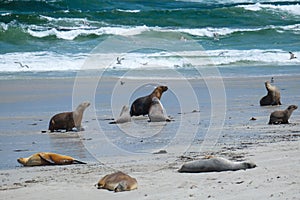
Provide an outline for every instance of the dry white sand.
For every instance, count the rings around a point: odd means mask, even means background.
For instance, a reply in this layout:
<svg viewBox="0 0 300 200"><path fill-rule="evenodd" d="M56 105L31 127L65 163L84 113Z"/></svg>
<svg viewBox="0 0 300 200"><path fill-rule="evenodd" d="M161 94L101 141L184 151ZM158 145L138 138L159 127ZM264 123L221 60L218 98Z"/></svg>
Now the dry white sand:
<svg viewBox="0 0 300 200"><path fill-rule="evenodd" d="M169 154L156 154L139 157L134 156L123 159L114 158L109 167L98 163L83 165L32 167L22 168L11 170L2 170L0 175L2 180L0 193L1 199L87 199L115 199L119 198L126 199L230 199L299 199L300 173L300 156L299 158L300 147L299 134L293 134L285 137L284 141L272 143L264 141L248 148L228 150L227 154L234 150L235 154L244 156L257 164L256 168L247 170L191 174L187 173L178 173L177 170L183 162L180 158ZM133 191L117 193L98 189L94 186L99 180L103 176L116 170L121 170L136 178L138 182L138 189Z"/></svg>

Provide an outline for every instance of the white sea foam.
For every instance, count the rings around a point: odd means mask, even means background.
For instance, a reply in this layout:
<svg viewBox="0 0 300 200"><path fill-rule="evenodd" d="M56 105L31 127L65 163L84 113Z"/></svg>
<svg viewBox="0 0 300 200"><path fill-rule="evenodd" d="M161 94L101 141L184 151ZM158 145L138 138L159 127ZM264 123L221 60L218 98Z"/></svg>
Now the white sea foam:
<svg viewBox="0 0 300 200"><path fill-rule="evenodd" d="M93 27L62 27L46 29L45 27L39 27L39 28L35 26L36 27L31 27L27 30L30 35L36 37L41 38L49 36L55 36L58 38L68 40L73 40L79 36L93 35L99 35L97 36L106 35L120 35L124 36L137 35L149 30L149 28L145 26L129 27L103 27L99 28Z"/></svg>
<svg viewBox="0 0 300 200"><path fill-rule="evenodd" d="M240 5L236 7L241 7L247 10L254 11L259 11L263 9L272 10L272 11L283 12L281 11L294 15L300 15L300 6L299 4L293 5L277 5L267 4L255 3L257 4L249 5Z"/></svg>
<svg viewBox="0 0 300 200"><path fill-rule="evenodd" d="M141 11L139 10L129 10L117 9L117 11L122 12L134 13L138 13Z"/></svg>
<svg viewBox="0 0 300 200"><path fill-rule="evenodd" d="M140 53L129 53L121 55L115 54L95 54L92 56L85 54L64 54L66 55L50 52L38 52L16 53L0 54L0 66L1 72L34 71L61 71L76 70L99 69L105 69L105 68L118 70L129 69L160 69L169 68L174 69L179 68L186 69L184 68L215 66L219 67L234 66L242 67L252 65L300 65L300 59L298 58L290 60L290 56L288 52L278 49L261 50L259 49L253 49L251 50L216 50L200 51L170 52ZM121 64L117 64L116 58L119 57L123 58ZM24 65L28 65L30 68L22 67L16 62L20 62ZM299 58L300 52L293 52Z"/></svg>
<svg viewBox="0 0 300 200"><path fill-rule="evenodd" d="M27 52L23 53L14 53L0 54L0 66L1 72L7 72L30 71L62 71L75 70L79 70L87 56L83 54L69 55L64 55L56 53L50 52ZM18 63L19 61L22 65L26 65L30 68L25 67L21 67Z"/></svg>
<svg viewBox="0 0 300 200"><path fill-rule="evenodd" d="M219 36L223 36L228 35L239 32L254 32L262 30L273 29L277 31L286 31L290 30L296 33L300 33L300 24L293 24L295 25L279 26L275 26L271 25L259 28L216 28L212 27L189 29L183 29L185 28L177 29L165 28L157 27L137 26L132 27L132 26L106 27L101 27L99 28L92 26L67 27L62 26L54 28L49 27L35 26L23 27L30 35L36 37L41 38L51 36L55 36L58 38L68 40L75 40L78 36L97 35L99 36L104 35L114 35L129 36L143 34L141 33L150 31L163 32L178 32L185 33L196 36L205 37L213 37L216 32ZM7 24L1 24L2 27L7 29Z"/></svg>

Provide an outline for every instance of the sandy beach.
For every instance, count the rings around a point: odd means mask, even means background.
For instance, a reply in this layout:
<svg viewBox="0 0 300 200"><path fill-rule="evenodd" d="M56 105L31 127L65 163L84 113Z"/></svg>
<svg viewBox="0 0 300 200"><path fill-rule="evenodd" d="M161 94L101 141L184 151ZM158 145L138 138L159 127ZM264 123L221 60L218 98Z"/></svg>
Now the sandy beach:
<svg viewBox="0 0 300 200"><path fill-rule="evenodd" d="M197 107L189 101L191 108L177 109L183 96L178 96L177 91L184 87L181 80L164 80L159 82L169 86L169 90L162 98L162 103L174 121L168 124L149 125L146 118L135 118L129 125L113 126L107 124L127 101L121 102L115 104L111 102L112 91L117 91L116 86L119 80L112 78L103 79L100 86L97 86L92 106L85 113L83 123L85 131L77 133L41 133L42 130L47 130L49 119L55 113L72 109L72 104L76 104L72 98L74 79L70 78L46 79L35 79L1 80L0 87L2 112L0 117L1 131L1 170L0 199L94 199L98 198L109 199L223 199L299 199L300 173L300 166L299 150L300 146L299 109L294 112L288 125L267 125L271 111L284 109L291 104L298 104L300 95L299 93L300 77L294 76L277 76L274 83L281 89L282 101L283 105L272 107L260 107L258 103L260 98L266 94L264 86L265 77L245 78L223 78L226 97L226 109L223 126L219 128L220 134L211 148L202 150L201 145L205 139L205 135L211 126L211 116L210 89L204 80L189 80L199 102L199 112L193 112ZM247 170L191 174L177 172L181 165L187 161L201 158L207 154L211 154L237 161L250 160L257 164L256 168ZM49 151L69 155L87 162L87 165L23 167L16 162L17 157L25 157L39 151ZM138 189L128 192L116 193L98 189L94 186L105 174L120 170L138 179ZM125 87L138 84L138 80L126 80ZM82 80L83 87L89 87L89 79ZM166 150L165 154L153 154L161 149ZM189 129L197 131L189 137ZM149 130L158 131L152 135L149 135ZM82 99L89 95L81 94ZM251 121L252 116L257 120ZM114 105L118 108L110 108Z"/></svg>

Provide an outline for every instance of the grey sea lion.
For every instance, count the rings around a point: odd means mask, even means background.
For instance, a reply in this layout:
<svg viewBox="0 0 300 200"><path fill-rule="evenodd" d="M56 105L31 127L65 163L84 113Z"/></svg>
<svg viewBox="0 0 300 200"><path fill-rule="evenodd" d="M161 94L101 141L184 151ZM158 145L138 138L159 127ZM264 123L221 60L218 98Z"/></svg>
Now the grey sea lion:
<svg viewBox="0 0 300 200"><path fill-rule="evenodd" d="M35 166L54 165L60 165L79 164L87 164L83 162L75 159L72 157L64 155L48 152L41 152L32 155L26 158L21 158L17 159L17 161L25 166Z"/></svg>
<svg viewBox="0 0 300 200"><path fill-rule="evenodd" d="M295 105L291 105L285 110L275 111L271 113L269 121L268 125L269 124L287 124L290 122L288 121L293 111L297 109L298 107Z"/></svg>
<svg viewBox="0 0 300 200"><path fill-rule="evenodd" d="M131 121L131 117L129 111L129 107L125 105L122 108L121 112L118 118L114 121L109 123L110 124L119 124L129 122Z"/></svg>
<svg viewBox="0 0 300 200"><path fill-rule="evenodd" d="M67 112L59 113L55 115L50 119L49 126L48 130L49 130L52 132L63 129L67 131L71 131L74 127L75 129L76 127L77 131L82 131L83 129L81 125L82 120L83 116L83 113L88 106L89 108L90 103L88 102L84 102L80 104L79 104L77 108L73 111L71 112Z"/></svg>
<svg viewBox="0 0 300 200"><path fill-rule="evenodd" d="M168 87L166 86L159 86L155 88L152 93L146 96L136 99L132 104L130 110L130 114L131 116L148 115L152 100L153 97L157 97L159 100L164 92L168 90Z"/></svg>
<svg viewBox="0 0 300 200"><path fill-rule="evenodd" d="M171 121L167 115L165 110L159 99L157 97L153 97L152 100L151 105L150 107L148 117L149 115L150 122L154 122Z"/></svg>
<svg viewBox="0 0 300 200"><path fill-rule="evenodd" d="M247 161L241 162L237 162L231 161L227 159L218 157L214 157L207 159L203 159L195 161L193 161L183 164L181 168L177 171L180 172L192 173L209 172L232 171L239 170L244 170L257 167L256 166L256 164Z"/></svg>
<svg viewBox="0 0 300 200"><path fill-rule="evenodd" d="M265 84L265 86L268 92L267 95L262 98L261 97L260 104L261 106L276 105L281 105L281 103L280 98L281 98L279 89L275 86L272 86L269 81L266 81Z"/></svg>
<svg viewBox="0 0 300 200"><path fill-rule="evenodd" d="M98 189L108 189L108 190L117 192L128 191L136 189L138 185L136 179L120 171L115 173L109 174L100 179L97 185L98 185Z"/></svg>

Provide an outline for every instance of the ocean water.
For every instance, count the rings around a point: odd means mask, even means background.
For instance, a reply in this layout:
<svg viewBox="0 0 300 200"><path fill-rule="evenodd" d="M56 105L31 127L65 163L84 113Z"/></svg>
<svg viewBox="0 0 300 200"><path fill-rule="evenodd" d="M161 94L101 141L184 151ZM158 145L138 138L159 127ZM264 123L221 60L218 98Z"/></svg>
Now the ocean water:
<svg viewBox="0 0 300 200"><path fill-rule="evenodd" d="M139 70L138 76L148 77L148 70L165 68L174 69L185 76L193 77L197 68L209 68L216 67L223 76L261 76L299 74L300 58L290 59L289 50L300 57L300 6L299 1L291 1L268 0L264 1L248 0L203 1L199 0L127 1L95 0L91 1L41 0L1 0L0 5L0 78L5 79L24 77L39 77L76 76L78 71L87 71L96 66L86 66L86 61L97 48L100 52L96 59L101 60L105 58L107 62L99 63L96 67L106 71L105 75L112 76L122 76L127 70ZM121 49L129 43L118 43L110 46L109 41L119 37L124 41L149 41L145 44L141 43L138 49ZM179 51L181 44L191 42L194 48ZM183 59L203 57L207 60L190 63ZM121 64L117 64L116 57L123 59ZM143 44L149 50L141 50ZM171 51L177 45L176 53ZM171 49L161 44L168 44ZM88 75L96 74L92 72Z"/></svg>

